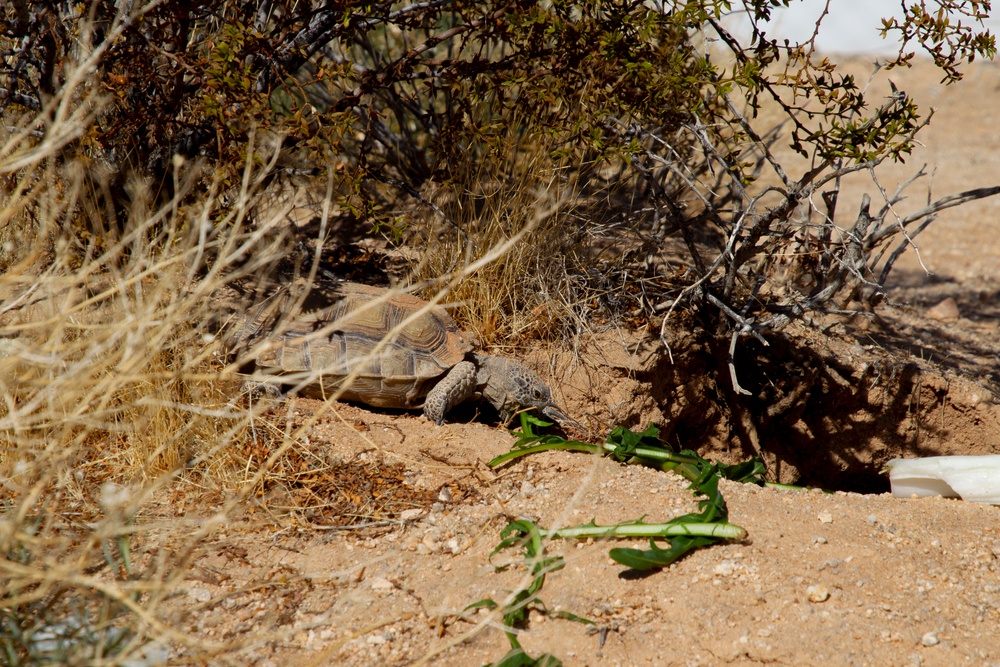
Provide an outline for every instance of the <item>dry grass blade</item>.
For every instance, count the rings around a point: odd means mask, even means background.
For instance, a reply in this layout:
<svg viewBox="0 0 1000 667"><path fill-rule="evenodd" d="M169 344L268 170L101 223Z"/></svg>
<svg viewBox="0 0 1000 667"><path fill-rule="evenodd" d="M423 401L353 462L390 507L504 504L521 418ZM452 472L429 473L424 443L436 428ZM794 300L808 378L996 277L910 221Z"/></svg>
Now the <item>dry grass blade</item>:
<svg viewBox="0 0 1000 667"><path fill-rule="evenodd" d="M268 235L220 212L211 191L192 207L188 201L205 172L191 164L189 181L177 184L175 196L155 209L136 205L128 219L112 222L93 169L63 158L60 141L40 140L29 131L9 135L0 171L12 175L3 212L4 271L0 278L0 629L0 652L6 665L163 659L167 642L190 657L237 651L241 646L211 641L190 631L172 598L182 587L200 547L221 526L240 495L234 492L218 513L207 506L198 511L216 519L168 517L150 501L180 479L195 493L218 495L238 480L228 445L241 441L251 416L231 404L220 345L208 324L218 317L211 296L229 280L248 270L237 249L269 251ZM67 86L44 127L46 138L78 136L96 112L96 100L75 98ZM152 201L150 194L133 189L133 202Z"/></svg>

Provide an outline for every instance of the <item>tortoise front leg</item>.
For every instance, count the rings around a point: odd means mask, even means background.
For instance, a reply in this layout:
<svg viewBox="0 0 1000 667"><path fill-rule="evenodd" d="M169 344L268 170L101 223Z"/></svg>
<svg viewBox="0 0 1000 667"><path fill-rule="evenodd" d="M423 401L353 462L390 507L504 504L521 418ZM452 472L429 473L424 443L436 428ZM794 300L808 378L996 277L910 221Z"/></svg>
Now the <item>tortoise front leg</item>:
<svg viewBox="0 0 1000 667"><path fill-rule="evenodd" d="M433 388L426 397L423 409L424 415L438 424L442 424L445 416L453 407L473 397L475 393L476 379L476 367L471 361L462 361L455 365Z"/></svg>

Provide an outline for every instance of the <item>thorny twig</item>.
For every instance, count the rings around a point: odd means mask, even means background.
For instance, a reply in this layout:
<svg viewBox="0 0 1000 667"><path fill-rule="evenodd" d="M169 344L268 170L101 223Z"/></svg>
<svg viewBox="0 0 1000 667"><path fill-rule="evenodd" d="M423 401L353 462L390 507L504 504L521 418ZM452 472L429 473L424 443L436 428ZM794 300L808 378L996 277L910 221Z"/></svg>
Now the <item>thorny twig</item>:
<svg viewBox="0 0 1000 667"><path fill-rule="evenodd" d="M905 215L896 211L903 190L924 174L922 169L890 195L877 179L874 169L890 155L886 153L856 162L815 157L812 166L794 180L772 152L768 144L729 99L724 101L733 123L749 138L749 144L757 154L756 169L768 164L780 182L751 194L743 177L745 165L737 165L723 141L697 122L683 125L700 146L705 164L700 173L718 173L729 181L706 184L671 144L653 131L638 129L632 123L620 136L643 137L645 165L636 165L641 178L652 184L659 203L666 203L668 215L682 233L694 266L694 278L675 295L666 307L660 329L661 343L671 352L666 336L667 320L682 302L706 306L733 322L734 331L730 343L730 372L736 393L745 394L737 379L733 358L738 337L750 334L766 345L765 333L778 331L810 312L840 312L861 285L872 289L867 298L872 303L884 293L883 287L895 262L943 209L1000 193L1000 187L975 189L931 202L921 210ZM846 175L867 171L885 204L872 214L868 194L863 197L854 220L846 227L836 222L840 183ZM714 259L704 255L704 247L691 238L691 223L685 223L676 193L693 197L703 205L696 215L700 223L713 223L726 237ZM857 129L862 134L900 113L907 97L895 90ZM783 257L790 275L809 275L802 285L783 288L776 281L775 266ZM817 211L814 201L818 193L827 206L818 219L794 220L795 211L804 204ZM899 142L912 142L917 132L929 122L929 117L905 127ZM783 106L801 131L805 130L792 107ZM813 252L792 252L793 244L803 244ZM902 235L901 243L893 249L895 236ZM781 105L777 91L767 88ZM770 313L769 317L754 316L754 312ZM652 164L661 167L656 174L649 168ZM750 294L743 286L754 285ZM712 162L722 169L709 169ZM759 295L760 285L769 286Z"/></svg>

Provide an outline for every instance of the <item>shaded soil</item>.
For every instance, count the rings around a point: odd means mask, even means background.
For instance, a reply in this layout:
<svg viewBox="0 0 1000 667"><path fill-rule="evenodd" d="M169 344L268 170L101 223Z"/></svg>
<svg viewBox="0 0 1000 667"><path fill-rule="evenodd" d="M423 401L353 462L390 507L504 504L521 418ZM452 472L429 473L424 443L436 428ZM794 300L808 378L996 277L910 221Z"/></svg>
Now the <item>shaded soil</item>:
<svg viewBox="0 0 1000 667"><path fill-rule="evenodd" d="M550 609L568 611L594 620L593 627L534 613L519 639L531 656L549 652L571 665L1000 665L1000 518L996 508L948 500L892 499L880 468L891 457L1000 453L1000 267L1000 237L993 229L1000 216L1000 201L989 199L946 212L918 240L920 255L900 259L890 298L870 319L825 321L792 329L764 355L747 345L736 371L753 396L750 408L761 425L759 446L775 480L807 482L838 492L785 491L724 483L731 521L748 529L749 539L696 552L661 572L637 578L609 559L607 543L551 542L549 552L566 556L566 568L550 574L540 595ZM547 453L492 471L483 462L510 449L513 438L500 426L479 420L472 407L441 428L414 415L294 398L268 415L265 423L277 433L301 430L293 451L301 465L218 533L195 567L199 578L174 605L192 608L188 630L218 642L253 637L268 641L251 658L258 665L477 665L499 659L509 647L494 612L462 610L484 597L500 600L527 581L515 552L489 556L509 518L527 516L550 528L586 522L662 521L697 508L681 477L578 454ZM606 331L584 341L575 353L534 350L525 358L550 380L559 400L599 438L611 424L660 425L668 442L726 460L745 460L749 455L732 417L702 401L711 354L677 338L670 364L655 331ZM959 87L944 89L926 64L891 74L896 85L937 107L937 114L909 166L891 167L881 178L890 191L924 161L935 165L934 195L994 184L1000 169L1000 142L992 112L1000 102L1000 66L983 63ZM857 201L871 181L845 184L844 201ZM934 308L951 297L958 313ZM512 568L498 572L493 565L513 560ZM266 449L272 439L245 444Z"/></svg>

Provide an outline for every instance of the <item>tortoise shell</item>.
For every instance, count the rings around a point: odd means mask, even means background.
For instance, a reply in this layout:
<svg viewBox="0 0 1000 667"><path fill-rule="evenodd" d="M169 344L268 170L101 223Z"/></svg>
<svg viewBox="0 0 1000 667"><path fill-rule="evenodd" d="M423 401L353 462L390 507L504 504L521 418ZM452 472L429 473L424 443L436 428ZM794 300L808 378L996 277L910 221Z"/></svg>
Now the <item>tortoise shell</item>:
<svg viewBox="0 0 1000 667"><path fill-rule="evenodd" d="M332 288L312 288L298 309L290 289L283 289L252 310L236 330L232 348L246 352L253 361L255 379L299 386L299 394L326 398L332 396L386 408L418 408L437 381L473 349L472 337L460 330L445 310L414 296L354 283L341 283Z"/></svg>

